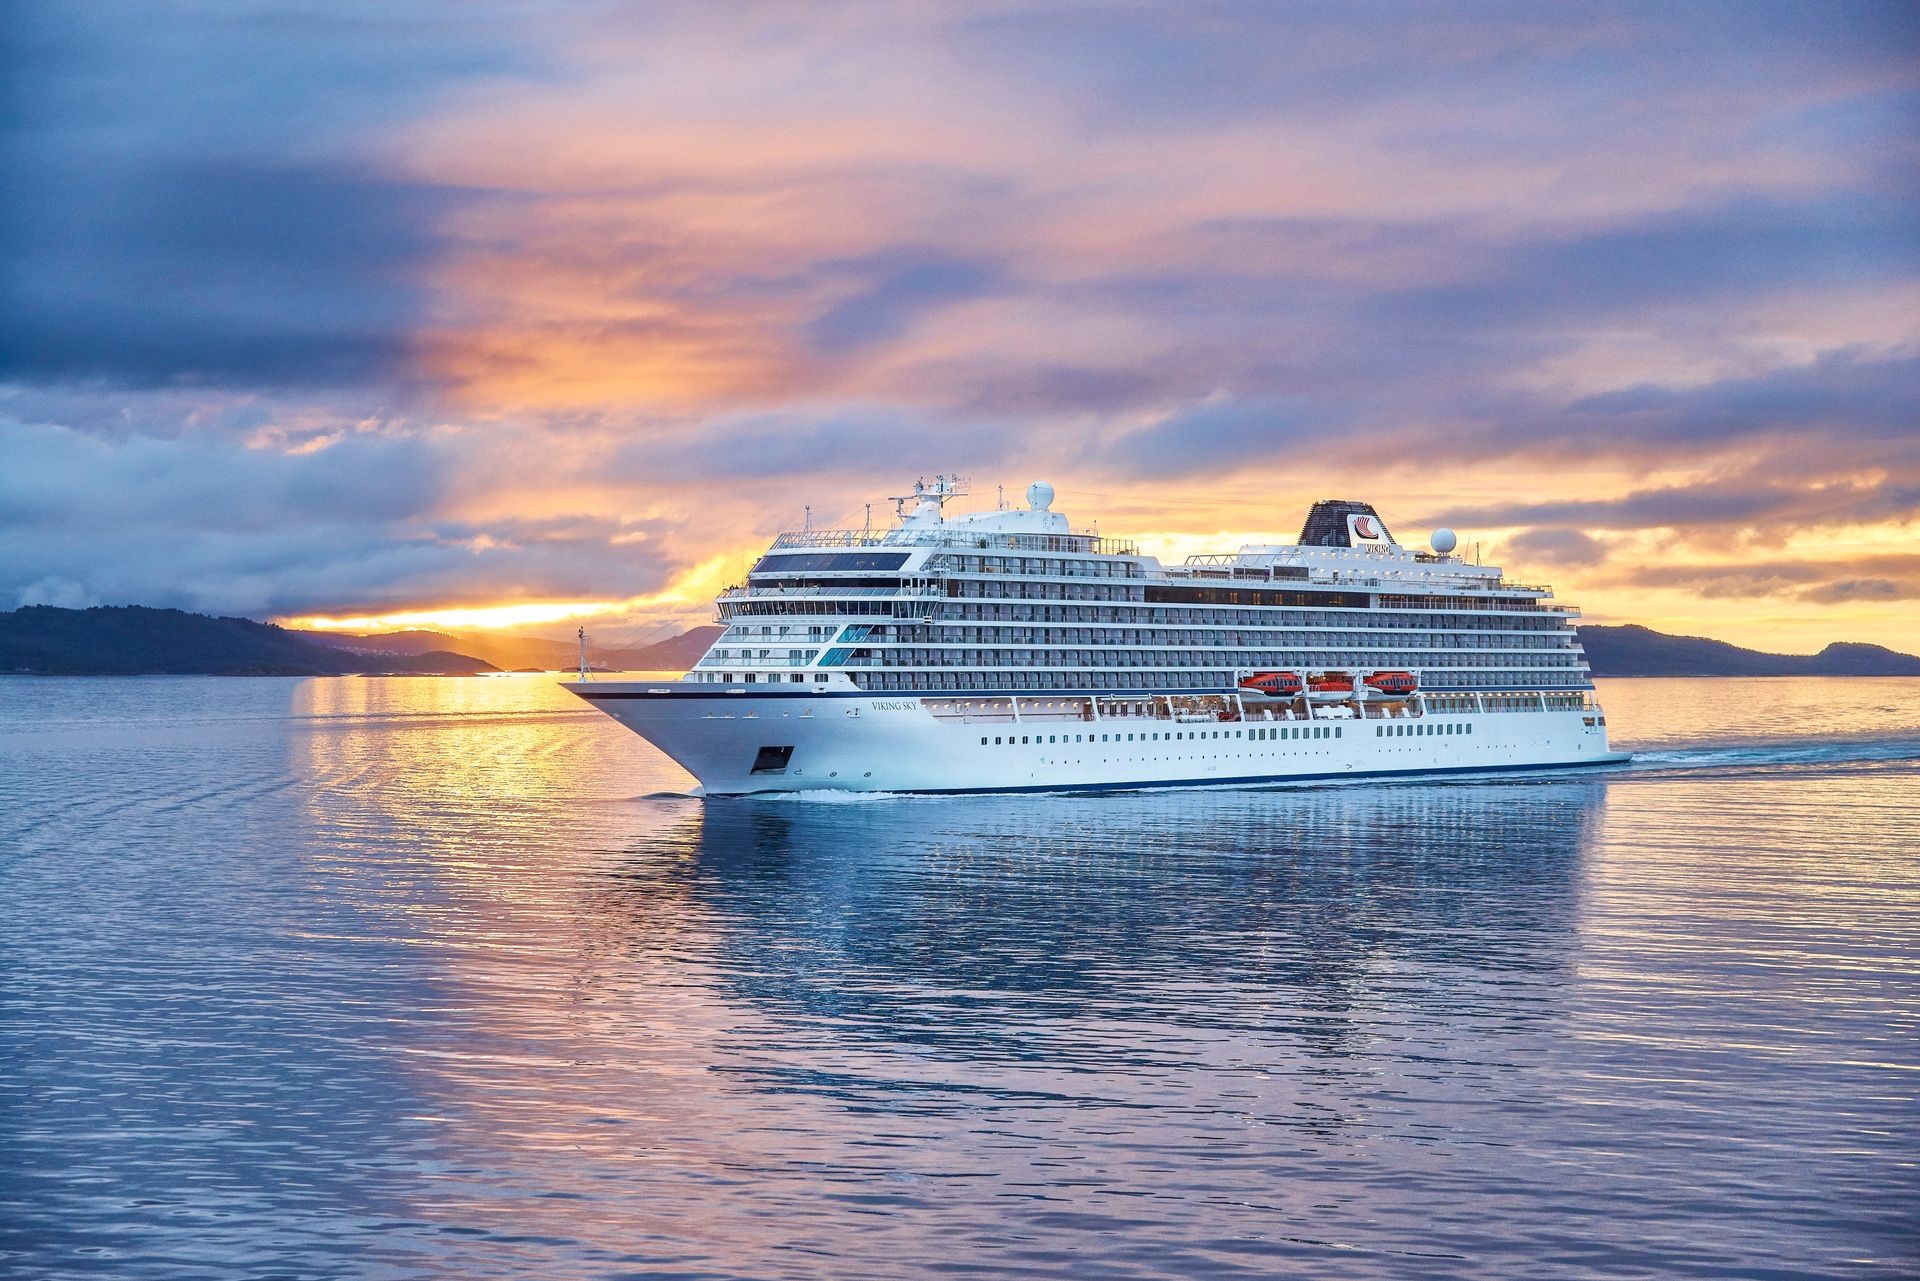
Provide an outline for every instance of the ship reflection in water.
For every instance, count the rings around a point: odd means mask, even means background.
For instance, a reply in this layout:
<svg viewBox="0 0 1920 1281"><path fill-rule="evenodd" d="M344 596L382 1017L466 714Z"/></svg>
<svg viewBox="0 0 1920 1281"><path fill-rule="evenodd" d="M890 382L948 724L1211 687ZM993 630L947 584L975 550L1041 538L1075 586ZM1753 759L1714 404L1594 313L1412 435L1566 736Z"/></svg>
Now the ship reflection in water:
<svg viewBox="0 0 1920 1281"><path fill-rule="evenodd" d="M1556 787L1348 789L1011 800L985 809L971 800L903 805L717 803L650 833L582 902L636 960L685 945L663 915L694 911L705 926L700 950L688 953L747 1015L775 1028L912 1056L923 1109L948 1093L942 1065L1051 1079L1050 1092L1087 1073L1212 1065L1228 1075L1210 1083L1226 1090L1268 1077L1280 1057L1363 1061L1419 1035L1422 1021L1482 1011L1488 1034L1538 1021L1572 967L1582 846L1604 799L1595 783ZM824 1078L837 1098L897 1089L894 1081L823 1077L781 1066L778 1051L744 1070L802 1088ZM1314 1125L1339 1119L1331 1099L1296 1118ZM974 1106L977 1095L958 1082L946 1102Z"/></svg>
<svg viewBox="0 0 1920 1281"><path fill-rule="evenodd" d="M1686 726L1733 722L1713 700L1753 701L1755 682L1623 683L1607 694L1624 731L1659 750L1619 774L1081 796L693 801L675 768L546 681L143 682L0 683L0 835L8 851L4 1201L0 1270L24 1275L901 1277L970 1270L992 1276L1895 1275L1911 1270L1920 886L1910 839L1920 815L1920 683L1887 681L1821 691L1827 738L1704 740Z"/></svg>

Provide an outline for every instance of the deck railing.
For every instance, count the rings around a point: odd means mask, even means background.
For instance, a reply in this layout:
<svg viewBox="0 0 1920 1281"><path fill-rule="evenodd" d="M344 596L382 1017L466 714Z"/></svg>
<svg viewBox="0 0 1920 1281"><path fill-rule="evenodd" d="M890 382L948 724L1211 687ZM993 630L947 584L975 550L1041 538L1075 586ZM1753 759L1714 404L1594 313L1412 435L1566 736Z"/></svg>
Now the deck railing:
<svg viewBox="0 0 1920 1281"><path fill-rule="evenodd" d="M814 597L823 596L877 598L936 598L945 594L932 585L917 585L897 588L843 587L822 585L798 587L729 587L720 593L720 599Z"/></svg>

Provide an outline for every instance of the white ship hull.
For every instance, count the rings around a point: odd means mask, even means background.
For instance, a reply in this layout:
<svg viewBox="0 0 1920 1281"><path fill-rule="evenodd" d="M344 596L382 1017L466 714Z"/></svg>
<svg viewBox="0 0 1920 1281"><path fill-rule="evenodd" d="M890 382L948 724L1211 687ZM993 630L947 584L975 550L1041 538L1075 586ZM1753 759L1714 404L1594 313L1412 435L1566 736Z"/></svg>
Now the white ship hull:
<svg viewBox="0 0 1920 1281"><path fill-rule="evenodd" d="M1167 719L1035 720L940 718L917 695L728 689L690 682L588 682L566 686L652 743L697 778L707 795L824 790L930 793L1071 790L1264 783L1303 779L1600 765L1629 759L1608 748L1604 719L1591 710L1430 713L1409 718L1185 723Z"/></svg>

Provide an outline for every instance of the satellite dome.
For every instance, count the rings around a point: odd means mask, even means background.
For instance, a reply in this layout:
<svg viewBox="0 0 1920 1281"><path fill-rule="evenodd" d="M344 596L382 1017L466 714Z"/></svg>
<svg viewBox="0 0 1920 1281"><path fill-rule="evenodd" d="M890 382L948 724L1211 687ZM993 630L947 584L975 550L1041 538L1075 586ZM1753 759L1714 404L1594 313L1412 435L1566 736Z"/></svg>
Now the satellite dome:
<svg viewBox="0 0 1920 1281"><path fill-rule="evenodd" d="M1031 509L1038 511L1048 511L1053 500L1055 492L1051 485L1043 481L1036 481L1030 485L1027 491L1027 498Z"/></svg>
<svg viewBox="0 0 1920 1281"><path fill-rule="evenodd" d="M1446 554L1451 553L1456 547L1458 542L1456 534L1451 529L1441 528L1433 531L1430 537L1430 544L1435 553Z"/></svg>

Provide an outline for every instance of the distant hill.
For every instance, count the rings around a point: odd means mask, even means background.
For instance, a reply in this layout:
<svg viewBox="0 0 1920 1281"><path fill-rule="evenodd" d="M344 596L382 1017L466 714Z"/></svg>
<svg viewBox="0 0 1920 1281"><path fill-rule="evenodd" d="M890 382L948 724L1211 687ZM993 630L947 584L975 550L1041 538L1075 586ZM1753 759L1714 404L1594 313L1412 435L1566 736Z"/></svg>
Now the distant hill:
<svg viewBox="0 0 1920 1281"><path fill-rule="evenodd" d="M0 613L0 672L57 675L179 674L218 675L466 674L495 670L492 664L462 654L442 651L402 654L357 653L317 644L295 632L249 620L141 607L103 607L77 610L35 606Z"/></svg>
<svg viewBox="0 0 1920 1281"><path fill-rule="evenodd" d="M466 674L521 666L563 671L578 660L575 644L544 638L414 631L365 636L297 632L248 620L141 607L105 607L80 610L35 606L0 613L0 673L93 674L331 675L389 673ZM1815 655L1775 655L1705 638L1668 635L1639 625L1587 626L1579 632L1596 676L1920 676L1920 658L1867 643L1833 643ZM647 646L591 652L596 667L628 670L684 670L691 667L721 633L720 627L704 626Z"/></svg>
<svg viewBox="0 0 1920 1281"><path fill-rule="evenodd" d="M637 648L613 650L604 655L596 655L597 660L611 667L624 670L683 670L691 668L706 652L723 632L723 627L703 624L675 637Z"/></svg>
<svg viewBox="0 0 1920 1281"><path fill-rule="evenodd" d="M578 642L481 632L451 633L415 630L359 636L305 631L296 634L312 642L360 653L420 653L436 650L450 650L479 657L503 669L534 668L566 671L578 664ZM589 637L591 660L596 667L626 670L685 670L700 658L724 629L716 626L700 626L680 635L644 646L604 650Z"/></svg>
<svg viewBox="0 0 1920 1281"><path fill-rule="evenodd" d="M306 631L293 633L312 643L354 653L415 655L438 651L449 651L471 655L502 669L536 667L546 671L571 662L578 648L550 640L480 632L460 634L425 630L410 630L366 635Z"/></svg>
<svg viewBox="0 0 1920 1281"><path fill-rule="evenodd" d="M1639 625L1609 626L1585 625L1578 630L1595 676L1920 676L1920 658L1875 645L1835 642L1814 655L1783 655L1757 651L1706 638L1668 635Z"/></svg>

